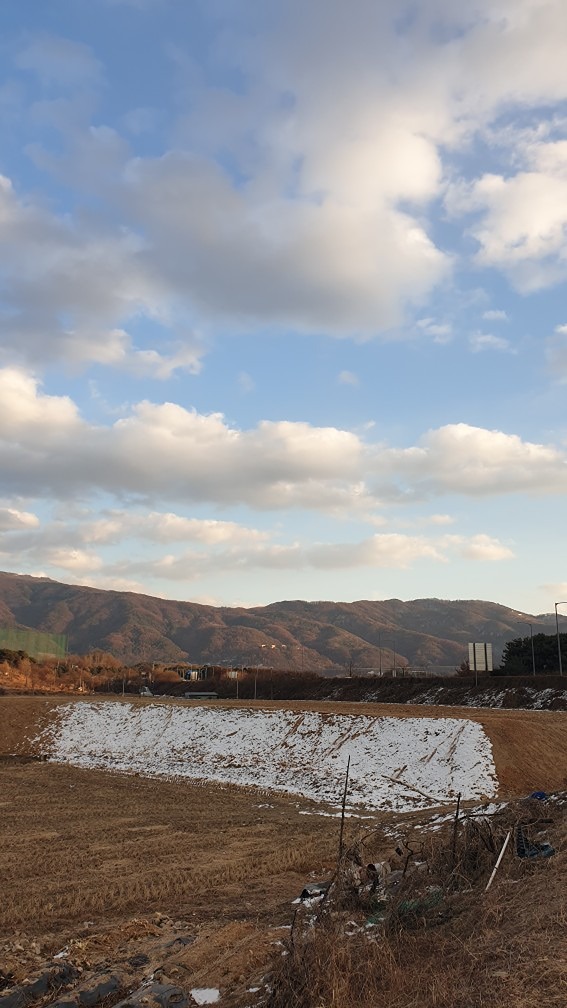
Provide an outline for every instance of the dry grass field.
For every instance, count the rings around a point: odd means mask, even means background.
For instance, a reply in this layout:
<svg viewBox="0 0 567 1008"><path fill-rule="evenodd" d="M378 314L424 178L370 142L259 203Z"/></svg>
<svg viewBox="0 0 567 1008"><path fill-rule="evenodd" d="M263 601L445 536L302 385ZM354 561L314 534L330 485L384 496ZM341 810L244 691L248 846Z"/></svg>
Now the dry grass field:
<svg viewBox="0 0 567 1008"><path fill-rule="evenodd" d="M54 961L59 952L80 971L76 987L113 972L122 997L150 978L191 988L220 988L222 1008L242 1008L266 1002L263 980L275 957L283 963L295 899L307 881L329 877L337 860L338 822L304 799L248 789L182 781L162 781L55 765L35 758L28 741L51 716L55 702L34 698L0 698L0 995ZM482 721L492 741L503 797L524 796L536 788L551 791L564 789L567 760L567 713L451 709L450 714ZM473 966L484 970L491 953L490 936L500 935L493 973L506 973L501 962L508 956L508 977L514 970L516 914L526 923L526 909L507 867L501 875L509 889L498 888L483 908L484 919L477 923L478 954L462 919L454 941L443 934L447 956L455 958L457 948L465 948L469 982ZM389 997L383 961L384 992L359 1004L408 1006L504 1004L504 1000L460 1001L451 989L447 969L437 973L446 993L418 997L407 942L398 962L390 948ZM545 867L546 874L530 875L530 904L538 915L539 943L545 931L545 905L553 906L553 930L562 922L556 886L565 876L564 848ZM374 820L347 820L348 842L365 830L373 830L366 853L373 858L394 857L395 837L386 831L393 819L376 813ZM435 992L435 965L429 941L413 937L413 957ZM306 996L294 1002L303 1008L352 1005L352 988L336 1003L322 987L317 1003ZM392 708L373 705L340 705L344 713L393 714ZM402 716L447 716L447 709L405 707L394 711ZM530 947L525 974L542 972L536 947ZM397 816L399 833L414 829L421 815ZM554 977L558 969L553 934L544 952ZM275 704L281 706L337 712L337 705ZM557 988L554 979L538 1006L563 1004L548 993ZM334 968L332 953L322 943L317 955ZM391 1000L404 972L404 1000ZM531 1003L516 991L514 1008ZM37 1004L47 1005L57 1000L53 992ZM493 982L505 990L503 976ZM564 844L564 832L554 838Z"/></svg>
<svg viewBox="0 0 567 1008"><path fill-rule="evenodd" d="M78 937L85 946L87 960L100 959L114 965L132 951L147 952L147 925L163 958L163 944L180 937L191 942L188 950L178 944L174 969L193 986L238 986L238 976L254 977L254 963L265 960L277 935L271 929L290 922L290 901L299 893L313 867L328 871L336 849L337 821L299 813L294 800L230 788L166 782L75 769L37 761L23 762L0 761L2 829L0 931L5 944L0 969L18 976L30 972L26 949L38 963ZM159 912L179 926L157 927L152 917ZM15 943L24 946L13 955L8 952Z"/></svg>

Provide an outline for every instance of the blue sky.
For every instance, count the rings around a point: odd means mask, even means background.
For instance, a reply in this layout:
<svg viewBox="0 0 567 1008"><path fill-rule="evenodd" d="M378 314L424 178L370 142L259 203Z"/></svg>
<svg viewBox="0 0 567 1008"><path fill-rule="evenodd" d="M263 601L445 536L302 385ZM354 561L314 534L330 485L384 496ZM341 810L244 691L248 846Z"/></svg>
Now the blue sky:
<svg viewBox="0 0 567 1008"><path fill-rule="evenodd" d="M562 0L429 0L419 5L398 0L272 0L50 0L4 0L0 12L0 567L64 581L219 604L258 605L281 599L483 598L533 613L546 612L567 595L564 498L567 488L567 68L567 10Z"/></svg>

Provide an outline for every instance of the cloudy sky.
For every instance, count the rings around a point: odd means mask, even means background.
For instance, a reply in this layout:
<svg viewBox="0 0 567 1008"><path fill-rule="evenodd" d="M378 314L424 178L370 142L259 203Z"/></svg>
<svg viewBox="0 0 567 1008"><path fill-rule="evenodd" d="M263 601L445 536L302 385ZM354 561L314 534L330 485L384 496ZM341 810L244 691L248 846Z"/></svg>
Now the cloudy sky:
<svg viewBox="0 0 567 1008"><path fill-rule="evenodd" d="M539 614L567 596L567 297L567 4L560 0L128 0L2 0L0 12L0 568L65 581L220 604L258 605L282 599L482 598Z"/></svg>

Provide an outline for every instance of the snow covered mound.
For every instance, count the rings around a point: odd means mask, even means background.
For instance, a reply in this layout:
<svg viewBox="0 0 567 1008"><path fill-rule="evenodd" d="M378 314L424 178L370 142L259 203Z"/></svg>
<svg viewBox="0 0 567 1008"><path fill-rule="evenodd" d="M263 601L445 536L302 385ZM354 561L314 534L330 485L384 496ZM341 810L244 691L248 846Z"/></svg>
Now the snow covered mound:
<svg viewBox="0 0 567 1008"><path fill-rule="evenodd" d="M161 704L143 706L126 703L83 702L58 706L56 718L41 736L42 746L53 760L80 766L138 773L150 776L202 779L281 790L312 799L338 803L343 789L347 758L351 756L348 806L402 810L432 806L453 800L460 791L464 799L494 796L498 786L490 743L480 723L456 718L394 718L272 710L170 706Z"/></svg>

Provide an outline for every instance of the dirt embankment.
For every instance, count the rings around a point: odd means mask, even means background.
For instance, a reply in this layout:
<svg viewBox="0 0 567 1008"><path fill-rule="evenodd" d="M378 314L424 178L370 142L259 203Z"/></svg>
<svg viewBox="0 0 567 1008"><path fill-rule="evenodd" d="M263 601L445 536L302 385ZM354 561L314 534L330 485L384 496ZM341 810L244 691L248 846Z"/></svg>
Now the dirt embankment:
<svg viewBox="0 0 567 1008"><path fill-rule="evenodd" d="M504 797L525 795L534 790L561 790L567 786L567 712L497 710L473 708L443 707L363 703L341 704L339 709L336 703L300 701L271 703L259 701L246 704L247 708L301 711L316 711L322 714L364 715L368 717L450 717L476 721L482 725L492 744L500 795ZM50 754L41 741L41 733L57 715L57 707L70 701L27 697L0 697L0 754L15 754L39 757ZM135 697L134 703L148 705L165 703L169 705L177 701L143 700ZM225 703L222 705L237 708L237 704ZM122 703L118 699L108 703Z"/></svg>
<svg viewBox="0 0 567 1008"><path fill-rule="evenodd" d="M310 683L311 699L329 699L345 702L366 702L452 706L488 707L514 709L567 710L567 681L565 677L554 676L520 677L490 676L462 676L447 678L378 678L354 676Z"/></svg>

